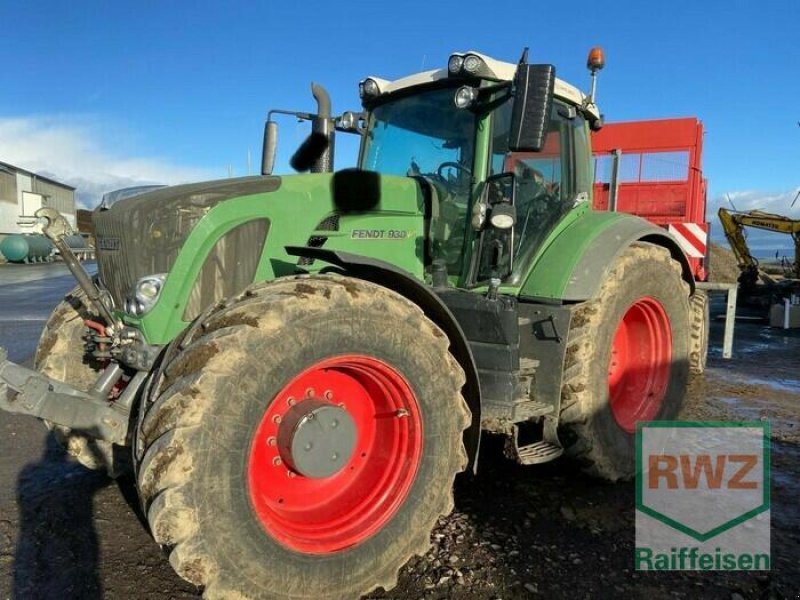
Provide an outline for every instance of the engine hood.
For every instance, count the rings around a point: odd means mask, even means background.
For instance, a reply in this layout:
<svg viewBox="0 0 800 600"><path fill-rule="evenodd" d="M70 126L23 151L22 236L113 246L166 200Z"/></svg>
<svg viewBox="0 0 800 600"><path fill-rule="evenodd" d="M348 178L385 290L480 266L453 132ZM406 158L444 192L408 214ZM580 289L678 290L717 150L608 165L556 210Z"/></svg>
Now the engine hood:
<svg viewBox="0 0 800 600"><path fill-rule="evenodd" d="M311 264L285 252L289 246L307 246L349 251L368 258L389 261L418 277L423 277L423 265L427 198L419 181L409 177L385 176L367 172L346 171L337 173L287 175L282 177L248 177L164 188L127 199L94 214L99 278L111 295L122 320L140 330L149 344L165 344L209 305L239 293L250 284L302 272L313 272L326 268L320 260ZM127 309L136 282L144 276L166 274L158 300L144 315Z"/></svg>
<svg viewBox="0 0 800 600"><path fill-rule="evenodd" d="M110 209L97 209L93 215L99 276L119 307L137 279L144 275L168 272L187 238L199 221L218 204L232 198L277 191L282 183L280 177L244 177L174 186L162 188L117 202Z"/></svg>

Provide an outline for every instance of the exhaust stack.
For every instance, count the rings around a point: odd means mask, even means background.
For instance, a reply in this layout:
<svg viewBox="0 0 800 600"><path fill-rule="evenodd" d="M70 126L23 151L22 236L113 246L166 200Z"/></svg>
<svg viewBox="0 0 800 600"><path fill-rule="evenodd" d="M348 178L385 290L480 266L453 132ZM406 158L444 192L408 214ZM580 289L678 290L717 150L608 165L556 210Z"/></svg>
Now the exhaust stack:
<svg viewBox="0 0 800 600"><path fill-rule="evenodd" d="M311 168L311 173L324 173L333 171L334 153L334 142L335 130L331 112L331 101L328 92L320 85L316 83L312 83L311 87L312 93L317 103L317 113L312 120L312 133L316 133L324 135L327 140L327 146Z"/></svg>

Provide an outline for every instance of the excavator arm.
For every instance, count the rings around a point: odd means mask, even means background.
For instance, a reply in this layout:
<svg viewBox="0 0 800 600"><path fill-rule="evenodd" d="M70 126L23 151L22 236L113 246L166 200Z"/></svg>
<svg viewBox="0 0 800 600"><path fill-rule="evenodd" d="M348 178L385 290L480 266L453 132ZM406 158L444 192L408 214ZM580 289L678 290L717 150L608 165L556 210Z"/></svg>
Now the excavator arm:
<svg viewBox="0 0 800 600"><path fill-rule="evenodd" d="M775 280L758 270L758 261L750 254L743 229L747 227L791 235L795 244L794 277L800 279L800 220L793 219L783 216L756 210L745 212L734 212L721 207L718 212L719 218L726 236L736 257L744 277L751 277L754 284L756 278L760 277L766 283L775 283Z"/></svg>

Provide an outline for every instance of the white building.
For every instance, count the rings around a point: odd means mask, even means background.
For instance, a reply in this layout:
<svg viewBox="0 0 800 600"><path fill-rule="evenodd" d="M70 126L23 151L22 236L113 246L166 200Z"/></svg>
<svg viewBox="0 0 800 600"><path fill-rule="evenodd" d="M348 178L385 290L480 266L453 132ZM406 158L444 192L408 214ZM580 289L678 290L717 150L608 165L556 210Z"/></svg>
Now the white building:
<svg viewBox="0 0 800 600"><path fill-rule="evenodd" d="M54 207L65 217L72 227L76 228L76 211L75 188L6 163L0 162L0 241L5 235L25 233L41 233L41 225L34 216L36 210L44 206Z"/></svg>

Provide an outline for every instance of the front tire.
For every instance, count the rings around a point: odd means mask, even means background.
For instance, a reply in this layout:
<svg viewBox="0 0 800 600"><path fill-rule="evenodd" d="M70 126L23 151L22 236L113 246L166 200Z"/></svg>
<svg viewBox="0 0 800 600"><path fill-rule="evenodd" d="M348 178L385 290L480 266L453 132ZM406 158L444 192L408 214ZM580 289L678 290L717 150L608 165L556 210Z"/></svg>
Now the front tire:
<svg viewBox="0 0 800 600"><path fill-rule="evenodd" d="M387 289L362 281L327 275L284 279L254 287L204 320L203 325L185 337L155 383L156 397L146 405L137 436L139 492L156 542L170 547L170 562L181 577L205 588L205 598L307 598L334 599L356 597L377 587L393 588L400 566L428 549L430 533L438 517L453 510L453 477L467 465L462 436L470 417L461 392L465 374L448 351L448 339L415 305Z"/></svg>
<svg viewBox="0 0 800 600"><path fill-rule="evenodd" d="M664 248L637 242L622 253L609 270L597 296L579 307L573 315L566 354L561 406L560 435L568 455L579 461L589 473L609 480L628 479L635 475L634 444L636 422L674 419L679 412L686 393L689 372L690 332L689 286L681 277L681 267Z"/></svg>

